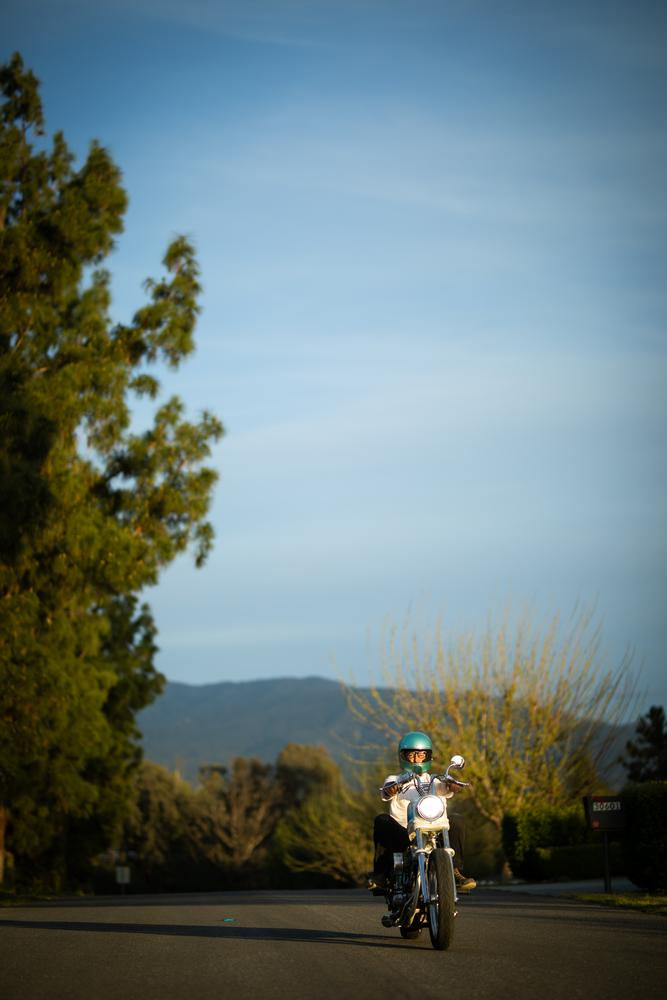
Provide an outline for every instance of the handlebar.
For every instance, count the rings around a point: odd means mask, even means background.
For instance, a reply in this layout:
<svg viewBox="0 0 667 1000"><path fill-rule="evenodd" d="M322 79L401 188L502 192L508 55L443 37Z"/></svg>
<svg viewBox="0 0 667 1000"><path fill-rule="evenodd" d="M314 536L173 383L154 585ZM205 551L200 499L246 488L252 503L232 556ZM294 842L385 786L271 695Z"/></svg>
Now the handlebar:
<svg viewBox="0 0 667 1000"><path fill-rule="evenodd" d="M429 793L436 779L448 785L455 785L459 787L469 787L470 783L452 777L448 774L449 769L443 774L435 774L430 776L429 785ZM390 784L396 784L399 792L411 784L417 785L419 781L419 776L410 772L406 772L397 776L396 780ZM380 791L382 792L385 786L381 786Z"/></svg>

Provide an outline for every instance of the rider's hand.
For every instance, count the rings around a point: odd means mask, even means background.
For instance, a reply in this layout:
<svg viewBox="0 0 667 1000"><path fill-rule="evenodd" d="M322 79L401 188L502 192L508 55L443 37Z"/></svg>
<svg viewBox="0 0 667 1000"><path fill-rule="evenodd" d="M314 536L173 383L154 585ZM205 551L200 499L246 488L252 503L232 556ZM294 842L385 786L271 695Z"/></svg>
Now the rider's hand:
<svg viewBox="0 0 667 1000"><path fill-rule="evenodd" d="M389 782L382 786L382 793L385 798L390 798L396 795L398 791L398 784L395 782Z"/></svg>
<svg viewBox="0 0 667 1000"><path fill-rule="evenodd" d="M471 782L467 782L463 783L456 781L453 779L447 783L447 787L450 792L456 793L464 789L464 788L469 789L471 786Z"/></svg>

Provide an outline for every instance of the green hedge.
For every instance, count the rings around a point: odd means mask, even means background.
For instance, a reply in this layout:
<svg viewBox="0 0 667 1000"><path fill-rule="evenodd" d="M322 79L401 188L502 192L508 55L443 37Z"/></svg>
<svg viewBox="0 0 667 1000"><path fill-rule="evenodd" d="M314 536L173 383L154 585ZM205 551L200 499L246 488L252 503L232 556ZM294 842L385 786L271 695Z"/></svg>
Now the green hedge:
<svg viewBox="0 0 667 1000"><path fill-rule="evenodd" d="M531 806L514 815L508 815L503 819L502 836L505 855L515 876L532 881L595 878L604 876L604 858L601 838L588 830L582 805L577 804L560 808L544 806ZM610 848L610 873L617 875L623 873L624 857L620 845L612 844Z"/></svg>
<svg viewBox="0 0 667 1000"><path fill-rule="evenodd" d="M582 806L576 805L559 808L535 805L524 809L517 814L504 816L502 828L502 838L505 855L516 877L539 880L552 877L553 864L547 861L544 851L556 847L577 847L587 844L589 837Z"/></svg>
<svg viewBox="0 0 667 1000"><path fill-rule="evenodd" d="M638 886L649 891L667 891L667 781L653 781L625 786L623 791L627 820L623 843L626 874Z"/></svg>
<svg viewBox="0 0 667 1000"><path fill-rule="evenodd" d="M532 874L520 876L538 881L574 880L604 878L604 859L602 839L598 837L598 842L578 845L544 847L536 849L523 863L524 870L528 870ZM621 843L610 843L609 851L610 874L614 876L624 875L625 871L624 855Z"/></svg>
<svg viewBox="0 0 667 1000"><path fill-rule="evenodd" d="M504 818L502 829L503 851L516 877L535 881L564 879L595 878L603 876L602 836L587 829L582 805L559 808L534 806ZM640 888L650 891L667 891L667 781L657 781L628 785L622 792L627 826L620 838L622 845L610 844L610 869L612 875L625 874Z"/></svg>

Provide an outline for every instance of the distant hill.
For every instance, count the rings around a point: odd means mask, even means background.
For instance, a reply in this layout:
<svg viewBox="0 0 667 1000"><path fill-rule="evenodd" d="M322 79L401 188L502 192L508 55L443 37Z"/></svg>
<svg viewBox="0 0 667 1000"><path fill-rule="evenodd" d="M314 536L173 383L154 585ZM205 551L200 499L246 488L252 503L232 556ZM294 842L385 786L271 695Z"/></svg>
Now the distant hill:
<svg viewBox="0 0 667 1000"><path fill-rule="evenodd" d="M146 757L171 769L176 769L190 780L196 779L200 765L214 763L228 764L235 756L254 756L273 762L282 748L289 742L324 746L339 763L349 749L367 741L370 734L349 714L340 683L318 677L309 677L219 683L196 686L170 681L163 695L138 715Z"/></svg>
<svg viewBox="0 0 667 1000"><path fill-rule="evenodd" d="M236 756L254 756L271 763L288 742L324 746L335 760L341 764L353 748L378 742L377 733L365 727L348 711L340 683L318 677L308 677L219 683L196 686L170 681L163 695L138 715L138 724L143 736L144 753L147 758L178 772L190 780L196 780L201 764L228 764ZM614 741L615 747L611 759L621 753L634 730L633 725L618 728ZM622 785L625 772L617 765L611 768L610 779L613 784Z"/></svg>

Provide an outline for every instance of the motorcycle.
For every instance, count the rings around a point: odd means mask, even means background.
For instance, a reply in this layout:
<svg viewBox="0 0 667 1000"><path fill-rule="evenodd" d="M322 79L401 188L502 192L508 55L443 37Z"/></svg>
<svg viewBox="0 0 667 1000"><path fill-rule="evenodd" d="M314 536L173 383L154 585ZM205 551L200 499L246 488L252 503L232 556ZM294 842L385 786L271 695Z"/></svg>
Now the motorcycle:
<svg viewBox="0 0 667 1000"><path fill-rule="evenodd" d="M469 783L458 780L450 775L451 768L461 770L465 764L463 756L453 755L444 774L431 776L426 780L411 772L404 773L396 779L400 792L413 785L418 795L408 806L408 826L409 846L405 853L394 853L394 866L385 891L389 913L381 918L384 927L398 926L402 937L406 939L416 939L420 934L423 926L427 924L433 948L446 951L452 944L458 899L454 871L453 850L450 846L446 800L435 792L435 782L439 780L451 786L467 787Z"/></svg>

